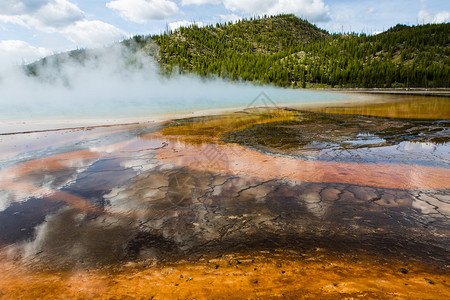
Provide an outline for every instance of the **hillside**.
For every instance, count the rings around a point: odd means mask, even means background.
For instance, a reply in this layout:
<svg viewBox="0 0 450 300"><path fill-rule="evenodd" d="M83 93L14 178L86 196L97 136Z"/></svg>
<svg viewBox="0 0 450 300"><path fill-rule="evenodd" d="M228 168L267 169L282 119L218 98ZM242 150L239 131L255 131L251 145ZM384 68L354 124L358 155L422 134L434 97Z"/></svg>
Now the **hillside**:
<svg viewBox="0 0 450 300"><path fill-rule="evenodd" d="M293 15L281 15L277 16L243 20L237 23L219 24L202 27L194 25L161 35L151 36L136 36L120 43L123 47L111 46L103 49L85 50L76 50L51 56L25 66L26 73L55 81L65 76L59 71L62 64L94 65L114 62L120 68L136 64L135 54L145 52L159 62L162 73L169 76L174 73L195 73L205 77L219 77L228 79L249 81L259 84L273 84L278 86L298 88L323 87L354 88L403 88L407 87L430 88L450 88L450 23L414 26L398 25L380 34L370 36L354 34L331 34ZM104 56L112 56L109 60Z"/></svg>
<svg viewBox="0 0 450 300"><path fill-rule="evenodd" d="M140 58L148 56L154 57L157 60L159 48L149 37L145 38L138 36L107 47L94 49L79 49L60 53L49 56L24 66L24 70L27 75L37 77L42 80L52 82L58 81L69 82L74 73L80 67L88 67L92 69L101 68L106 69L108 68L113 71L119 71L125 68L142 68Z"/></svg>
<svg viewBox="0 0 450 300"><path fill-rule="evenodd" d="M161 48L160 53L162 66L169 72L176 66L180 72L193 71L203 76L211 74L234 79L255 80L261 80L265 82L273 82L279 72L271 66L283 58L291 54L291 49L299 48L304 44L316 42L329 37L328 33L305 21L290 15L282 15L277 17L246 20L233 24L220 24L200 28L194 25L187 28L181 28L174 33L152 37Z"/></svg>
<svg viewBox="0 0 450 300"><path fill-rule="evenodd" d="M444 24L412 26L398 25L381 34L371 36L352 34L337 34L331 35L311 24L292 15L279 15L279 16L239 21L235 24L219 24L200 28L194 25L187 28L182 28L172 33L152 37L160 47L160 63L165 72L194 72L203 76L217 76L226 78L253 81L260 83L271 83L279 86L302 87L385 87L449 87L450 69L450 23Z"/></svg>

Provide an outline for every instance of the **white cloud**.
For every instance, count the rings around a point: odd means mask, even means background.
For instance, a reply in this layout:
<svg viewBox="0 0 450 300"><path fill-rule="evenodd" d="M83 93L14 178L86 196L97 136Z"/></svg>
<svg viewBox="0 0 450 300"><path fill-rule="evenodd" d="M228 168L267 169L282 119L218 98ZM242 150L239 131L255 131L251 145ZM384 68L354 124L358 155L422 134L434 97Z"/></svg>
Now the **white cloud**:
<svg viewBox="0 0 450 300"><path fill-rule="evenodd" d="M174 2L167 0L115 0L107 3L106 4L107 7L112 9L118 11L120 16L125 19L138 23L144 23L151 20L160 20L172 17L178 14L179 10L178 6Z"/></svg>
<svg viewBox="0 0 450 300"><path fill-rule="evenodd" d="M249 0L245 1L241 0L223 0L223 3L226 8L232 11L241 11L252 14L264 14L268 10L276 5L280 0Z"/></svg>
<svg viewBox="0 0 450 300"><path fill-rule="evenodd" d="M23 41L19 40L4 40L0 42L0 64L22 63L23 62L27 63L51 54L51 51L45 48L39 47L35 47Z"/></svg>
<svg viewBox="0 0 450 300"><path fill-rule="evenodd" d="M181 21L180 21L169 23L168 25L170 29L172 31L179 28L180 27L187 27L191 25L195 24L199 27L203 27L204 25L204 23L202 22L193 22L185 20Z"/></svg>
<svg viewBox="0 0 450 300"><path fill-rule="evenodd" d="M126 37L126 34L121 30L114 26L113 25L96 20L92 21L84 20L83 21L79 21L74 24L67 27L62 30L63 34L70 40L79 45L86 47L97 47L117 41L121 40Z"/></svg>
<svg viewBox="0 0 450 300"><path fill-rule="evenodd" d="M2 0L0 4L0 10L1 14L8 15L12 15L29 13L33 12L37 10L42 6L48 3L50 1L46 0Z"/></svg>
<svg viewBox="0 0 450 300"><path fill-rule="evenodd" d="M36 0L21 1L11 0L7 0L15 8L7 10L0 10L0 21L7 23L11 23L29 27L33 27L47 31L52 29L66 26L85 18L84 12L74 4L67 0L52 0L48 1Z"/></svg>
<svg viewBox="0 0 450 300"><path fill-rule="evenodd" d="M63 27L74 23L85 18L83 11L74 4L66 0L57 0L50 2L43 6L33 14L33 18L35 19L44 26L53 27Z"/></svg>
<svg viewBox="0 0 450 300"><path fill-rule="evenodd" d="M182 6L191 5L196 5L213 4L218 4L222 2L219 0L182 0L181 3Z"/></svg>
<svg viewBox="0 0 450 300"><path fill-rule="evenodd" d="M23 17L19 16L12 15L0 15L0 22L14 24L26 27L28 26L26 22Z"/></svg>
<svg viewBox="0 0 450 300"><path fill-rule="evenodd" d="M418 13L418 17L419 23L441 23L448 22L450 19L450 12L448 11L442 11L436 14L434 14L426 9L423 9Z"/></svg>
<svg viewBox="0 0 450 300"><path fill-rule="evenodd" d="M231 21L231 22L235 23L244 18L235 14L221 14L220 16L219 14L220 22L222 23L226 23Z"/></svg>
<svg viewBox="0 0 450 300"><path fill-rule="evenodd" d="M0 0L5 1L13 8L6 10L0 9L0 21L6 23L10 23L30 28L49 33L57 33L62 35L67 39L82 47L95 47L104 45L122 39L126 34L118 28L110 24L95 20L88 20L82 10L76 5L68 0ZM24 46L25 51L29 51L34 50ZM21 52L18 57L21 57Z"/></svg>
<svg viewBox="0 0 450 300"><path fill-rule="evenodd" d="M324 4L323 0L279 0L276 4L267 11L267 14L272 15L283 13L292 13L298 16L314 22L320 22L327 21L330 19L328 6Z"/></svg>
<svg viewBox="0 0 450 300"><path fill-rule="evenodd" d="M375 12L375 8L374 7L370 7L367 11L366 13L369 14L373 14Z"/></svg>
<svg viewBox="0 0 450 300"><path fill-rule="evenodd" d="M273 15L284 13L292 13L299 17L307 19L314 22L327 21L330 19L329 7L324 4L323 0L250 0L246 1L238 0L223 0L223 3L226 8L232 11L241 11L249 14L264 15L264 14Z"/></svg>

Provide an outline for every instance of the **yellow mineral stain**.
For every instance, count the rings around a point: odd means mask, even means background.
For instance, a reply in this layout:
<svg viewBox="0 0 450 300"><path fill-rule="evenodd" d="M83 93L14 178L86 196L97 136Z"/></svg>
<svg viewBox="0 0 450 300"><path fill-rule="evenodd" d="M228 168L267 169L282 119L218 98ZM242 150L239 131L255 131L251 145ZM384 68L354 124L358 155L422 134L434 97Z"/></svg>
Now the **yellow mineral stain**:
<svg viewBox="0 0 450 300"><path fill-rule="evenodd" d="M402 100L392 101L381 100L377 103L366 103L341 105L330 107L324 107L305 109L308 110L325 113L361 115L395 118L421 119L445 120L450 119L450 97L424 97L410 96L408 100L404 100L402 96Z"/></svg>
<svg viewBox="0 0 450 300"><path fill-rule="evenodd" d="M297 112L284 109L266 108L257 109L255 108L232 114L228 114L217 116L204 118L197 121L189 119L180 120L178 124L164 128L161 132L163 136L170 139L175 136L189 143L203 143L213 138L217 140L220 136L227 132L231 131L244 129L254 125L278 122L295 121L299 119L299 114Z"/></svg>

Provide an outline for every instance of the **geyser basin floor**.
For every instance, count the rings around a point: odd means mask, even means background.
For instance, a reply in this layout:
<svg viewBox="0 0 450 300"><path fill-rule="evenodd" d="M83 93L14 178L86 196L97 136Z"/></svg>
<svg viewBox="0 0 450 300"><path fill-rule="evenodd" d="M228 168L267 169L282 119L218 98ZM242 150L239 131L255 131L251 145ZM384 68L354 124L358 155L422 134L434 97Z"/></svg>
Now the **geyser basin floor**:
<svg viewBox="0 0 450 300"><path fill-rule="evenodd" d="M359 296L364 298L381 299L391 298L400 299L449 299L448 274L426 266L397 262L372 256L343 254L329 255L321 249L290 251L285 250L265 251L257 251L249 253L237 253L211 257L207 256L193 260L181 260L177 262L153 264L149 262L138 264L129 264L119 270L113 268L65 271L52 273L44 272L31 272L11 266L2 268L2 298L56 298L99 299L103 298L120 299L137 298L152 299L192 299L295 298L317 299L322 298L344 299Z"/></svg>
<svg viewBox="0 0 450 300"><path fill-rule="evenodd" d="M225 298L290 297L390 297L444 299L450 298L449 251L450 218L448 120L387 119L382 117L336 115L292 110L254 109L233 114L178 120L162 124L121 126L29 134L2 137L0 185L0 238L1 252L0 293L4 298L71 297Z"/></svg>

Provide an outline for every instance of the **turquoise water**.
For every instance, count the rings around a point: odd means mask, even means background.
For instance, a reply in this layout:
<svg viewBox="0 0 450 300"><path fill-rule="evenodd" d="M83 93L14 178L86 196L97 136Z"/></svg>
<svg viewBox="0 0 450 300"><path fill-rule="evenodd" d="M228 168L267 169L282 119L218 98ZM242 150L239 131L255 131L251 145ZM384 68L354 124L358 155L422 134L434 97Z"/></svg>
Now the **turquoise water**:
<svg viewBox="0 0 450 300"><path fill-rule="evenodd" d="M141 63L137 67L126 65L123 53L104 53L98 57L81 65L71 62L55 65L49 64L42 69L39 77L28 77L20 67L0 70L0 129L5 122L12 123L38 121L66 123L79 119L90 119L98 121L105 119L132 118L196 112L203 110L255 106L274 106L288 103L303 104L342 101L350 96L336 93L287 89L268 86L253 85L249 83L232 82L216 78L204 79L191 75L180 75L169 78L160 75L157 67L151 59L143 57L139 58Z"/></svg>
<svg viewBox="0 0 450 300"><path fill-rule="evenodd" d="M2 99L0 115L0 120L18 120L23 121L40 119L53 120L80 118L102 118L141 117L172 113L178 113L212 109L254 106L273 106L288 103L295 103L299 104L331 102L345 100L349 96L335 93L286 89L264 86L253 86L249 84L232 83L216 80L207 82L192 78L184 78L157 84L147 84L142 81L142 86L138 87L124 83L123 87L104 85L100 86L89 93L89 87L82 86L77 89L67 89L51 86L37 86L34 93L27 90L23 91L19 90L8 95L1 95ZM147 90L147 85L152 88Z"/></svg>

